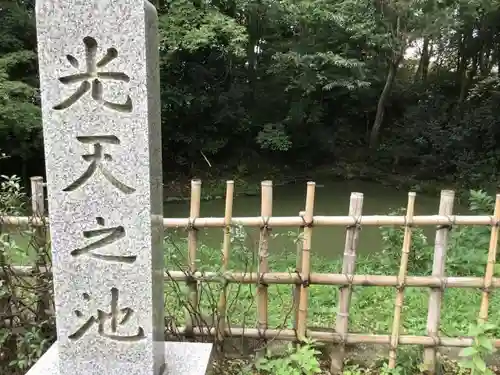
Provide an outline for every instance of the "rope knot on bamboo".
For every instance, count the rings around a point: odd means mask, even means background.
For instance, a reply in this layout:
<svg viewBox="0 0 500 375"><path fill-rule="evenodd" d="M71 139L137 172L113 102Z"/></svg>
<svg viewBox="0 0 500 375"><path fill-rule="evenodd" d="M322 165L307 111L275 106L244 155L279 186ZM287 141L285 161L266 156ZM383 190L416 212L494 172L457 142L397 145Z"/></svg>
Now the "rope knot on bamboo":
<svg viewBox="0 0 500 375"><path fill-rule="evenodd" d="M497 219L493 216L491 216L491 220L490 218L492 224L490 225L496 228L498 228L500 225L500 220Z"/></svg>
<svg viewBox="0 0 500 375"><path fill-rule="evenodd" d="M358 231L362 229L361 222L362 217L360 216L351 216L352 220L353 218L354 223L346 226L347 231L348 230L353 229L359 230Z"/></svg>
<svg viewBox="0 0 500 375"><path fill-rule="evenodd" d="M187 231L198 231L198 229L195 225L195 224L197 217L189 217L188 220L188 222L185 229Z"/></svg>
<svg viewBox="0 0 500 375"><path fill-rule="evenodd" d="M444 215L447 219L448 220L448 224L445 224L437 225L436 229L439 230L444 229L448 229L448 231L451 231L455 225L455 216L445 215Z"/></svg>
<svg viewBox="0 0 500 375"><path fill-rule="evenodd" d="M346 284L342 285L341 288L343 287L347 287L351 288L353 285L354 278L354 274L350 273L344 273L344 277L346 278Z"/></svg>
<svg viewBox="0 0 500 375"><path fill-rule="evenodd" d="M257 328L257 334L259 339L266 339L267 324L266 322L258 321Z"/></svg>
<svg viewBox="0 0 500 375"><path fill-rule="evenodd" d="M304 215L301 215L300 217L303 223L302 222L301 228L312 228L314 223L314 218L310 218L312 219L308 222L306 220Z"/></svg>
<svg viewBox="0 0 500 375"><path fill-rule="evenodd" d="M446 217L449 223L447 224L437 225L436 229L439 230L444 229L448 229L446 230L451 231L452 230L455 223L455 222L454 218L453 218L448 215L446 215Z"/></svg>
<svg viewBox="0 0 500 375"><path fill-rule="evenodd" d="M447 278L439 278L439 288L443 293L446 290L447 286Z"/></svg>
<svg viewBox="0 0 500 375"><path fill-rule="evenodd" d="M406 287L406 278L401 279L403 280L398 280L398 285L396 285L395 289L399 292L403 292Z"/></svg>
<svg viewBox="0 0 500 375"><path fill-rule="evenodd" d="M413 228L414 226L414 222L412 217L404 216L404 221L403 226L407 228Z"/></svg>
<svg viewBox="0 0 500 375"><path fill-rule="evenodd" d="M310 283L310 281L309 277L307 278L303 278L301 272L297 270L295 270L295 271L297 275L299 280L299 284L303 287L305 288L309 287Z"/></svg>
<svg viewBox="0 0 500 375"><path fill-rule="evenodd" d="M481 291L485 293L491 293L493 290L494 289L490 286L486 286L486 284L484 287L480 288Z"/></svg>
<svg viewBox="0 0 500 375"><path fill-rule="evenodd" d="M186 282L186 284L190 285L194 285L198 283L198 281L190 271L186 271L188 272L185 272Z"/></svg>
<svg viewBox="0 0 500 375"><path fill-rule="evenodd" d="M266 273L265 272L258 274L258 285L263 286L261 287L266 287L266 288L270 285L268 284L263 281Z"/></svg>
<svg viewBox="0 0 500 375"><path fill-rule="evenodd" d="M260 228L262 230L271 231L272 228L269 225L269 221L271 217L267 216L261 216L262 223L263 223Z"/></svg>
<svg viewBox="0 0 500 375"><path fill-rule="evenodd" d="M433 347L437 347L441 346L441 340L437 333L433 332L429 332L428 334L428 338L429 337L432 339L433 343L431 346Z"/></svg>
<svg viewBox="0 0 500 375"><path fill-rule="evenodd" d="M347 332L343 333L337 333L338 337L339 337L338 341L339 341L340 346L346 346L347 344L348 339L347 335L348 336Z"/></svg>

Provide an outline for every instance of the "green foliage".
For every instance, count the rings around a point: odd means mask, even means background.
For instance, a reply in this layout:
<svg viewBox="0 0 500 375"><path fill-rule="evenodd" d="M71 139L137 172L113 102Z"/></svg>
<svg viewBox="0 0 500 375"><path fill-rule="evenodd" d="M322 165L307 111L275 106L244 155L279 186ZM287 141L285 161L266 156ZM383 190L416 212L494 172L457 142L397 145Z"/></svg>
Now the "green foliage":
<svg viewBox="0 0 500 375"><path fill-rule="evenodd" d="M412 238L409 256L408 269L409 274L427 274L432 268L432 263L433 247L429 245L427 237L422 228L412 228ZM401 252L403 247L404 228L388 227L381 227L382 242L383 246L382 251L383 256L382 261L386 268L392 269L398 266ZM390 215L404 215L406 210L400 209L390 213Z"/></svg>
<svg viewBox="0 0 500 375"><path fill-rule="evenodd" d="M487 259L490 231L488 227L480 226L457 227L451 231L448 241L448 246L446 264L446 273L455 276L483 276ZM422 228L413 228L410 255L409 253L408 273L414 275L430 275L434 250L433 246L431 246ZM387 269L398 267L403 242L404 228L388 227L381 227L383 247L382 252L383 256L382 263ZM484 191L471 190L469 194L469 209L476 214L492 214L494 199ZM404 215L404 208L391 213L391 215Z"/></svg>
<svg viewBox="0 0 500 375"><path fill-rule="evenodd" d="M269 149L275 151L286 151L290 149L292 145L290 138L286 133L285 126L281 123L276 124L265 124L262 130L258 134L256 138L257 143L264 149Z"/></svg>
<svg viewBox="0 0 500 375"><path fill-rule="evenodd" d="M26 160L33 156L36 151L40 151L41 140L40 136L41 124L40 110L37 104L37 100L38 90L19 78L15 78L13 71L18 70L31 64L35 61L36 55L31 51L26 51L13 52L0 57L0 140L11 140L2 144L4 150L14 157L20 157ZM35 146L32 142L36 142Z"/></svg>
<svg viewBox="0 0 500 375"><path fill-rule="evenodd" d="M485 357L490 355L496 351L492 342L491 333L497 331L497 325L482 322L476 325L471 325L469 332L469 336L473 337L474 341L472 346L461 349L460 356L464 358L460 364L461 368L471 369L471 375L494 375L493 371L487 368L485 361Z"/></svg>
<svg viewBox="0 0 500 375"><path fill-rule="evenodd" d="M33 327L29 329L22 335L17 335L17 354L16 358L9 362L9 366L14 371L27 371L32 366L33 366L46 350L50 346L51 340L44 338L40 327ZM6 331L2 336L8 338L10 334ZM0 340L0 347L2 346L1 339Z"/></svg>
<svg viewBox="0 0 500 375"><path fill-rule="evenodd" d="M208 3L198 4L191 1L181 0L176 0L169 3L169 12L162 15L160 19L162 48L169 53L175 53L180 50L184 50L193 53L206 49L219 49L219 53L228 55L243 56L245 53L245 46L247 42L247 35L244 27L238 24L235 19L221 13L218 8Z"/></svg>
<svg viewBox="0 0 500 375"><path fill-rule="evenodd" d="M469 206L471 211L479 215L487 215L492 213L494 208L494 198L482 190L470 190Z"/></svg>
<svg viewBox="0 0 500 375"><path fill-rule="evenodd" d="M0 175L0 216L6 215L11 216L21 216L23 213L24 203L26 199L26 195L22 189L20 183L20 178L17 176L10 176Z"/></svg>
<svg viewBox="0 0 500 375"><path fill-rule="evenodd" d="M500 113L498 105L500 83L497 75L500 45L500 1L438 1L370 2L355 0L308 0L290 1L248 0L207 2L175 0L159 2L161 94L164 164L169 166L168 171L191 176L201 171L216 174L222 167L232 173L241 162L251 166L251 172L262 172L263 164L305 169L327 163L333 173L353 177L388 178L388 173L399 181L427 186L429 180L445 180L466 188L481 186L497 174L500 157L500 134L496 126ZM12 157L12 163L2 162L2 166L26 179L30 165L38 175L42 170L43 160L36 52L34 1L2 0L0 6L0 147ZM368 133L382 107L383 113L379 148L367 151ZM383 104L377 105L392 66L398 69Z"/></svg>
<svg viewBox="0 0 500 375"><path fill-rule="evenodd" d="M26 161L36 155L40 156L41 146L41 139L40 134L41 126L40 109L38 105L38 96L36 70L36 54L34 49L36 42L35 24L32 11L29 2L13 1L9 2L0 2L0 17L2 21L0 28L0 147L12 157L18 157Z"/></svg>
<svg viewBox="0 0 500 375"><path fill-rule="evenodd" d="M362 373L359 365L351 365L345 367L343 372L342 375L361 375Z"/></svg>
<svg viewBox="0 0 500 375"><path fill-rule="evenodd" d="M380 370L380 375L401 375L403 374L403 370L402 368L398 366L394 368L390 368L387 363L384 363L381 369Z"/></svg>
<svg viewBox="0 0 500 375"><path fill-rule="evenodd" d="M255 366L259 372L259 374L280 375L312 375L321 373L320 364L318 358L320 351L314 348L314 341L310 340L307 340L298 347L290 343L285 354L277 357L273 357L272 353L268 352L266 356L258 360Z"/></svg>
<svg viewBox="0 0 500 375"><path fill-rule="evenodd" d="M14 236L8 232L2 232L0 227L0 268L7 276L0 279L0 367L12 375L23 374L38 360L54 340L54 324L53 319L49 319L44 315L37 315L37 302L44 288L39 288L42 284L33 285L25 280L20 281L18 277L13 277L13 271L10 265L21 264L27 259L31 247L29 239L26 243L20 243L21 236ZM0 216L6 215L19 216L25 215L24 204L26 200L26 195L20 184L20 178L16 176L9 177L2 175L0 179ZM26 238L31 239L34 233L31 229L22 233ZM37 255L42 259L42 253L40 249Z"/></svg>

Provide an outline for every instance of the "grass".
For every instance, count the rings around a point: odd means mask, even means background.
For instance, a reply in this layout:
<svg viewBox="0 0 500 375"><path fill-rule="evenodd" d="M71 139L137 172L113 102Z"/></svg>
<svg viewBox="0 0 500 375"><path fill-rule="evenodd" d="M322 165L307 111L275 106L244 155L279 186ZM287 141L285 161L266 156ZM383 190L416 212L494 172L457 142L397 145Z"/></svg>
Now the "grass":
<svg viewBox="0 0 500 375"><path fill-rule="evenodd" d="M392 324L396 289L391 287L360 287L354 287L350 312L350 332L382 334L389 334ZM467 333L469 325L477 320L481 298L481 290L448 288L444 293L440 329L443 336L461 336ZM311 285L309 289L308 326L332 328L335 324L338 296L338 286ZM405 291L401 334L418 335L425 335L429 288L407 287ZM256 320L255 285L239 285L231 284L229 290L231 309L228 315L233 325L255 325ZM292 328L292 285L270 285L268 289L269 295L268 314L270 328ZM381 260L393 254L382 253L358 256L356 274L397 275L399 259L396 257L389 262ZM257 271L257 258L254 252L243 246L236 245L232 247L230 269L237 271ZM184 270L187 263L185 243L166 244L166 263L169 269ZM198 249L200 271L220 271L220 251L203 246ZM295 267L295 253L285 252L278 254L272 253L272 242L269 266L272 271L280 272L293 271ZM201 287L201 305L208 313L215 308L220 287L203 283ZM314 272L327 273L340 273L341 263L315 256L312 260L311 268ZM500 296L495 292L490 297L490 321L500 321ZM185 296L167 292L167 300L174 306L178 306L178 299ZM483 270L478 276L482 276L486 263L476 268ZM447 273L451 276L470 276L457 274ZM482 249L483 255L488 250ZM450 258L454 255L450 250ZM409 274L419 274L417 271Z"/></svg>
<svg viewBox="0 0 500 375"><path fill-rule="evenodd" d="M354 287L349 317L349 333L391 334L396 290L391 287L360 287ZM449 276L483 276L488 248L489 228L466 228L452 233L448 253L449 262L446 271ZM471 324L477 321L481 299L481 290L449 288L444 291L439 335L454 337L467 335ZM399 267L400 239L402 231L394 228L381 230L382 235L387 246L378 253L358 256L356 274L397 275ZM333 328L335 324L339 288L335 286L310 285L307 327ZM402 311L400 335L426 335L426 330L429 288L407 287L405 291L404 306ZM229 318L232 326L256 327L256 312L255 285L243 285L229 284ZM268 312L269 328L292 328L292 285L269 285ZM413 261L409 268L409 275L426 275L430 273L433 249L425 243L420 230L415 230L414 252ZM257 260L256 253L240 242L234 240L231 252L230 270L256 272ZM401 367L401 374L421 374L419 369L423 348L419 346L400 346L398 353L398 362ZM184 270L187 263L186 242L166 241L166 264L168 269ZM289 252L273 253L271 240L269 264L270 270L278 272L293 271L295 267L295 246L291 237ZM383 365L378 356L389 355L373 345L362 355L374 360L370 368L361 368L355 365L347 366L344 374L383 374L380 369ZM220 271L220 251L201 245L198 250L199 271ZM167 313L175 316L181 325L184 319L177 306L186 302L187 289L181 287L180 295L167 288ZM200 285L202 310L207 313L214 312L220 287L203 283ZM323 273L340 273L342 263L312 255L311 271ZM249 365L248 360L239 361L228 360L221 364L223 374L243 374L241 368ZM491 293L489 303L489 321L500 322L500 294ZM442 358L440 374L468 374L457 367L458 363ZM500 337L498 330L493 336ZM328 369L327 361L322 365Z"/></svg>
<svg viewBox="0 0 500 375"><path fill-rule="evenodd" d="M349 331L362 333L389 334L392 324L396 290L392 287L353 287L353 292L349 320ZM477 320L481 298L481 290L449 288L444 292L440 326L441 334L447 336L460 336L466 334L470 323ZM308 326L331 328L335 325L339 287L335 286L311 285L309 289ZM405 291L401 334L424 335L426 331L427 310L429 288L407 287ZM228 315L233 325L256 326L256 306L255 295L256 285L245 285L229 284L229 310ZM293 285L270 285L268 289L269 298L268 309L269 328L293 328L292 295ZM486 263L485 258L488 247L479 242L480 249L470 247L471 256L462 256L451 248L448 253L449 260L447 274L451 276L483 276ZM382 251L378 253L358 256L356 274L398 275L399 249L395 248L393 252ZM244 242L235 240L232 245L229 270L255 272L258 264L256 252L246 246ZM8 261L14 264L28 265L33 263L34 255L30 241L30 231L22 234L10 236L12 243ZM165 268L171 270L185 270L187 262L187 244L176 236L176 241L167 238L165 242ZM290 237L290 251L273 253L271 239L270 248L269 266L271 271L293 273L295 268L295 248L294 239ZM184 314L178 310L179 303L186 303L187 289L183 283L177 283L173 289L166 285L167 313L173 315L182 323ZM198 270L203 271L220 272L220 250L210 248L201 244L198 249ZM207 314L211 314L215 309L222 286L216 283L202 283L200 286L201 306ZM311 271L322 273L339 273L342 265L339 261L326 259L313 254L311 261ZM490 296L490 321L500 321L500 295L493 292ZM457 272L457 258L468 272ZM412 272L411 266L409 274L416 275L428 275L430 272ZM484 242L488 240L488 236L484 236ZM477 238L473 238L474 243L478 243ZM175 306L174 310L168 307ZM482 234L488 234L487 230Z"/></svg>

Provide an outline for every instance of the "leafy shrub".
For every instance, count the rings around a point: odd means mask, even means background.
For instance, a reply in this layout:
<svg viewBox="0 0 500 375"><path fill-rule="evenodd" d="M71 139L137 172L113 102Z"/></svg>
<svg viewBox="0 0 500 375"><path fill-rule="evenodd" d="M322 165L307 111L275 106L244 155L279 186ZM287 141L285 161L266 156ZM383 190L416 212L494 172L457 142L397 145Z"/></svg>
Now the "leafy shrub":
<svg viewBox="0 0 500 375"><path fill-rule="evenodd" d="M270 352L264 357L257 361L256 367L260 374L279 375L312 375L321 373L320 364L318 358L320 351L315 349L313 340L306 340L303 344L297 347L290 343L285 354L274 358Z"/></svg>
<svg viewBox="0 0 500 375"><path fill-rule="evenodd" d="M484 275L489 245L490 229L485 226L461 226L453 229L448 238L448 243L446 265L446 273L455 276L480 276ZM413 228L410 255L409 253L408 274L425 275L431 274L434 248L430 243L422 228ZM398 267L403 244L404 228L400 227L381 227L383 263L387 269L394 269ZM492 214L494 201L486 192L471 190L469 194L469 209L476 215ZM401 209L390 213L392 215L403 215L405 210Z"/></svg>
<svg viewBox="0 0 500 375"><path fill-rule="evenodd" d="M17 242L17 237L8 232L1 232L2 227L0 221L0 271L7 276L0 279L0 368L7 369L7 374L24 374L44 352L55 338L53 318L46 317L45 311L39 310L39 302L48 290L51 290L49 283L42 282L39 278L20 279L14 276L14 272L10 265L16 263L14 258L26 257L32 244L31 242L26 246L21 247ZM0 217L4 215L23 215L26 196L20 185L20 179L15 176L0 176ZM33 238L33 231L29 230L24 233L27 238ZM46 249L34 249L41 252Z"/></svg>

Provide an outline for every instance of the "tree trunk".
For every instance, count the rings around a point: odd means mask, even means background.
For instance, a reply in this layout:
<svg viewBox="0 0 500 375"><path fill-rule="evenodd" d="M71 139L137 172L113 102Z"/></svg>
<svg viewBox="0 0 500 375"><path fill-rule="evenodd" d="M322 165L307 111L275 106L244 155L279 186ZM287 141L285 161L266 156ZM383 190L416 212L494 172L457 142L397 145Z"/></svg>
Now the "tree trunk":
<svg viewBox="0 0 500 375"><path fill-rule="evenodd" d="M424 39L424 45L427 40L427 45L425 50L425 54L421 57L423 57L422 72L422 80L425 82L427 79L429 68L430 63L430 59L434 51L433 45L429 46L429 42L430 42L428 38L427 37L425 41Z"/></svg>
<svg viewBox="0 0 500 375"><path fill-rule="evenodd" d="M429 37L425 37L423 43L421 56L414 80L416 82L420 80L420 79L424 81L425 81L427 76L430 59L430 55L429 46L430 41Z"/></svg>
<svg viewBox="0 0 500 375"><path fill-rule="evenodd" d="M396 58L396 61L391 61L389 64L389 69L384 87L381 93L378 101L376 114L374 122L371 130L369 146L371 149L375 149L377 147L379 138L380 131L384 116L386 102L388 98L394 82L398 68L400 62L402 58L402 54Z"/></svg>
<svg viewBox="0 0 500 375"><path fill-rule="evenodd" d="M473 59L471 69L468 74L464 74L463 80L462 80L459 100L459 104L462 104L466 98L469 90L473 83L478 71L479 56L480 55L476 54Z"/></svg>
<svg viewBox="0 0 500 375"><path fill-rule="evenodd" d="M460 105L465 97L467 89L467 84L468 80L467 75L467 69L469 64L471 52L470 49L470 41L472 37L472 28L465 28L462 34L462 37L460 42L459 51L457 70L457 78L460 85L460 92L458 102Z"/></svg>

